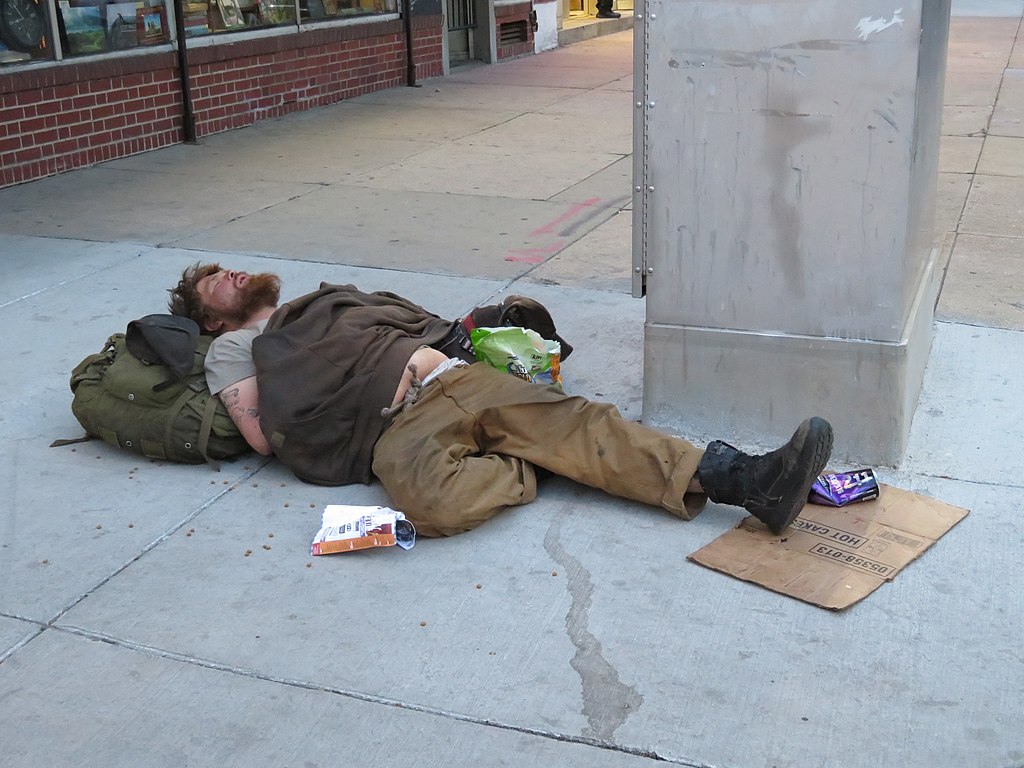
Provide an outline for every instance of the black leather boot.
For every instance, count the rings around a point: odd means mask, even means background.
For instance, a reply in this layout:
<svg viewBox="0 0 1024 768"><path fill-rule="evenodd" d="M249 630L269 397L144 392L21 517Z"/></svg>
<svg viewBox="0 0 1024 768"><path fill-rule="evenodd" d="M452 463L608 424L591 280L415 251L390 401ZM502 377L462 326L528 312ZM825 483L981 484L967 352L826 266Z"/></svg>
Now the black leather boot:
<svg viewBox="0 0 1024 768"><path fill-rule="evenodd" d="M777 535L794 521L806 503L811 485L824 468L832 451L833 433L830 423L818 416L803 421L785 446L762 456L748 455L719 440L708 445L697 470L698 480L711 501L742 507L767 525Z"/></svg>

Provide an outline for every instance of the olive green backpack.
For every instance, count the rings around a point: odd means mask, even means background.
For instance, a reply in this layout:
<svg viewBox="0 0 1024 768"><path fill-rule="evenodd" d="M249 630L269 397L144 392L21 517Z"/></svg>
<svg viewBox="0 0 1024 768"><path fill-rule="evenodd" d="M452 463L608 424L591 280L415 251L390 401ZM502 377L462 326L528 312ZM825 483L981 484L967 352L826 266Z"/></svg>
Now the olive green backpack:
<svg viewBox="0 0 1024 768"><path fill-rule="evenodd" d="M73 393L72 411L89 436L100 438L105 442L154 459L191 463L209 463L251 450L219 398L209 393L203 362L213 338L201 335L196 342L190 371L186 367L177 376L165 365L140 359L127 350L125 333L111 335L101 351L84 359L72 372L70 386ZM76 441L61 440L53 445L61 445Z"/></svg>

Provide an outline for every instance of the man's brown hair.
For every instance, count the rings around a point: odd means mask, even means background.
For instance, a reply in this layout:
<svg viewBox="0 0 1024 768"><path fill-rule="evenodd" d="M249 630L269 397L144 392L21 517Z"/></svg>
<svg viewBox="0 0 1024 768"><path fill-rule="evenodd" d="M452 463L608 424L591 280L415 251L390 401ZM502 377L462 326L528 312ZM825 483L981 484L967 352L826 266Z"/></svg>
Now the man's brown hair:
<svg viewBox="0 0 1024 768"><path fill-rule="evenodd" d="M176 288L170 289L169 309L172 314L188 317L195 321L201 329L205 329L205 323L208 318L208 314L197 289L197 285L200 280L221 270L220 264L215 263L204 265L197 263L185 269Z"/></svg>

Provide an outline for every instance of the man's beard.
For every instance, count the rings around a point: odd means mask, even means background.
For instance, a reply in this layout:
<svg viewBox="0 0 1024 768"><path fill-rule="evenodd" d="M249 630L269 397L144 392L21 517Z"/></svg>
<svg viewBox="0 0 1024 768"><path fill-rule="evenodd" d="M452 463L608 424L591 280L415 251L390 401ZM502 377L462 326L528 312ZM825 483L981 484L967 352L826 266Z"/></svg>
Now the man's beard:
<svg viewBox="0 0 1024 768"><path fill-rule="evenodd" d="M221 313L221 319L226 322L240 326L245 324L257 313L266 308L276 308L280 295L280 278L272 273L260 273L251 275L239 291L237 308L232 311L225 311Z"/></svg>

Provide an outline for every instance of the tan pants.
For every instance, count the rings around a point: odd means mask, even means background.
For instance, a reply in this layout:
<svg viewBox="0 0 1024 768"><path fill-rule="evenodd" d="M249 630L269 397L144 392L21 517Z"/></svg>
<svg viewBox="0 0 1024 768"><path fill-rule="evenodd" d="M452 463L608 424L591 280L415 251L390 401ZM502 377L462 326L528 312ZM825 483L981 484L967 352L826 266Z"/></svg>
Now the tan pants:
<svg viewBox="0 0 1024 768"><path fill-rule="evenodd" d="M622 418L614 406L560 393L551 387L529 383L480 363L442 373L385 430L375 446L373 468L398 509L406 514L422 536L451 535L472 529L508 506L530 503L538 493L534 465L620 497L656 505L684 519L691 519L707 501L703 494L685 494L704 452L687 442Z"/></svg>

